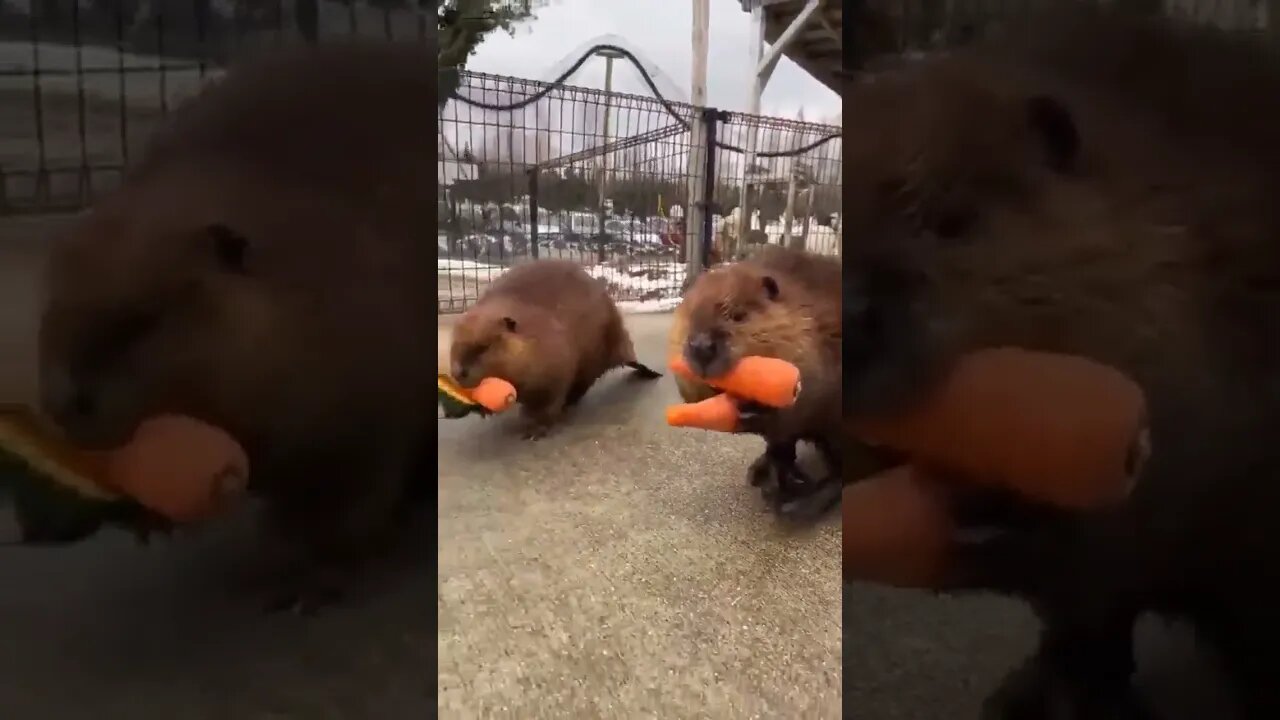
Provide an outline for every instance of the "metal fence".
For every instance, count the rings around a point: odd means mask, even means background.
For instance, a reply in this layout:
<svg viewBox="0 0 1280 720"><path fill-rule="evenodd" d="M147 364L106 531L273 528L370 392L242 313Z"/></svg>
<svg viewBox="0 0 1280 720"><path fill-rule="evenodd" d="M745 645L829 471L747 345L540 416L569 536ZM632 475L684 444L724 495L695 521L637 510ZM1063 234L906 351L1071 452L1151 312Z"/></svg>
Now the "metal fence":
<svg viewBox="0 0 1280 720"><path fill-rule="evenodd" d="M842 152L839 127L745 114L731 114L716 127L717 152L713 167L715 177L711 220L712 232L708 255L711 263L747 254L754 245L784 244L821 254L837 255L840 251ZM750 222L743 220L744 207Z"/></svg>
<svg viewBox="0 0 1280 720"><path fill-rule="evenodd" d="M1008 19L1024 16L1064 0L868 0L857 5L845 22L852 22L852 43L845 54L851 66L862 65L880 55L889 55L906 51L942 48L963 42ZM1280 0L1067 0L1120 7L1132 12L1170 17L1248 34L1264 34L1280 40Z"/></svg>
<svg viewBox="0 0 1280 720"><path fill-rule="evenodd" d="M230 58L250 48L358 34L391 38L426 37L428 15L412 0L377 0L373 3L309 0L0 0L0 216L73 210L90 203L95 194L111 187L161 117L197 89Z"/></svg>
<svg viewBox="0 0 1280 720"><path fill-rule="evenodd" d="M628 308L664 309L674 307L687 278L689 248L705 246L713 263L738 246L741 191L745 174L755 227L747 241L790 241L819 252L837 252L840 168L838 139L804 151L797 157L757 157L783 148L804 147L813 138L838 134L838 127L735 114L720 123L720 149L709 155L692 130L703 118L694 107L657 98L475 73L463 72L457 95L442 111L439 144L439 306L442 313L465 309L510 265L533 258L570 258L607 283L614 298ZM710 231L686 227L692 186L706 182L708 169L713 178ZM755 155L742 152L753 131ZM690 243L690 232L699 233L700 243ZM724 149L726 134L737 148Z"/></svg>
<svg viewBox="0 0 1280 720"><path fill-rule="evenodd" d="M697 248L695 261L718 261L762 240L797 243L823 253L838 248L839 141L807 149L794 158L768 157L770 150L806 145L808 138L838 133L836 128L772 118L702 113L691 106L663 99L463 72L456 96L441 109L439 145L439 310L446 312L467 308L499 272L525 258L570 257L607 282L616 300L637 309L673 307L688 277L690 248ZM353 35L408 39L431 33L424 3L401 0L0 0L0 216L75 211L113 187L165 114L195 93L233 57L254 48ZM719 150L707 153L704 117L718 116ZM687 207L700 186L709 191L705 206ZM687 228L689 215L709 216L710 222ZM541 94L545 95L516 109L495 109ZM744 189L749 211L739 208Z"/></svg>
<svg viewBox="0 0 1280 720"><path fill-rule="evenodd" d="M543 98L516 110L496 110L453 100L443 108L440 124L439 156L440 225L440 311L462 310L475 300L489 282L513 263L533 258L564 258L581 262L590 274L605 280L618 301L659 303L677 296L683 283L681 211L687 194L690 131L654 98L475 73L463 72L457 95L488 106L509 106L548 90ZM692 107L675 105L685 124L693 118Z"/></svg>

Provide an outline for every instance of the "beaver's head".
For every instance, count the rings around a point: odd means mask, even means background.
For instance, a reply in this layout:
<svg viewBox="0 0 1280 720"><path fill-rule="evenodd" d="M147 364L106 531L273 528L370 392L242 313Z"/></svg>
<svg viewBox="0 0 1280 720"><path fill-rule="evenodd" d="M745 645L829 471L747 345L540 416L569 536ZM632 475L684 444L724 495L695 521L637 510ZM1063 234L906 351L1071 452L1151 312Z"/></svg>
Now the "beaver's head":
<svg viewBox="0 0 1280 720"><path fill-rule="evenodd" d="M161 191L136 190L109 199L81 218L53 251L48 267L39 338L40 387L43 409L75 440L90 446L108 446L126 440L143 417L166 412L192 415L235 431L244 429L247 404L260 406L272 393L272 387L289 383L280 346L288 343L288 323L281 322L275 299L286 290L273 281L267 257L249 232Z"/></svg>
<svg viewBox="0 0 1280 720"><path fill-rule="evenodd" d="M1006 77L987 65L967 58L942 57L909 63L866 78L846 89L859 108L843 124L844 167L842 228L845 241L856 244L885 225L909 225L914 232L954 246L1001 234L1026 233L1022 220L1037 224L1070 218L1052 218L1049 203L1066 200L1063 183L1079 184L1087 168L1074 112L1063 102L1030 83Z"/></svg>
<svg viewBox="0 0 1280 720"><path fill-rule="evenodd" d="M486 377L502 378L519 386L527 360L529 339L523 334L526 329L520 309L502 301L487 301L472 307L462 316L454 327L450 351L451 372L455 380L465 387L473 387Z"/></svg>
<svg viewBox="0 0 1280 720"><path fill-rule="evenodd" d="M684 357L694 371L703 377L714 377L729 371L743 356L762 355L796 361L813 347L812 336L815 323L807 291L799 281L786 274L773 273L750 261L715 268L699 276L686 293L679 311L687 320L687 332L682 350Z"/></svg>

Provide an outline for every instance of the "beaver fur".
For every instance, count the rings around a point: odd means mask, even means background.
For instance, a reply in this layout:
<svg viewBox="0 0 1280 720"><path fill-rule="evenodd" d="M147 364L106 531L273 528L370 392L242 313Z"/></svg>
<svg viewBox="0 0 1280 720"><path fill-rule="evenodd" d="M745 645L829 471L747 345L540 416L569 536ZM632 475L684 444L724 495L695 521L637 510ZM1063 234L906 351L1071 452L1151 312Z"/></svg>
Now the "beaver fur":
<svg viewBox="0 0 1280 720"><path fill-rule="evenodd" d="M779 246L763 246L746 260L713 268L694 280L676 310L667 347L671 356L683 355L695 372L710 377L724 373L744 356L765 356L785 359L800 368L802 389L795 406L777 411L754 406L744 415L743 431L761 435L766 441L766 452L751 465L747 476L783 514L809 514L826 509L839 498L841 470L841 351L841 260ZM815 444L827 465L827 475L812 479L796 464L796 446L801 439ZM706 399L717 392L700 382L675 376L681 394L688 403Z"/></svg>
<svg viewBox="0 0 1280 720"><path fill-rule="evenodd" d="M429 237L435 223L435 49L428 43L353 42L282 50L238 64L172 115L116 190L94 204L52 251L40 333L40 376L44 408L72 437L93 446L120 442L146 416L162 412L184 413L223 427L240 440L250 456L254 487L266 495L273 525L296 549L297 562L276 607L312 608L330 597L391 530L415 461L430 452L430 374L435 281Z"/></svg>
<svg viewBox="0 0 1280 720"><path fill-rule="evenodd" d="M566 408L575 405L597 380L609 370L626 365L639 377L650 380L662 375L637 361L632 342L617 308L601 281L588 275L580 264L569 260L546 259L516 265L493 282L474 306L467 310L454 328L450 354L452 376L467 388L487 377L499 377L513 383L526 425L524 436L532 440L543 436L561 418Z"/></svg>
<svg viewBox="0 0 1280 720"><path fill-rule="evenodd" d="M1131 689L1134 618L1147 610L1186 618L1222 651L1246 717L1280 717L1280 692L1269 670L1280 627L1275 610L1280 577L1280 444L1275 441L1280 405L1280 166L1280 64L1246 38L1103 11L1078 9L1050 13L962 51L911 62L849 83L844 131L846 292L845 313L850 349L845 385L848 416L906 400L952 357L971 348L1006 345L1089 356L1125 371L1142 385L1150 400L1152 458L1129 503L1118 510L1074 515L976 496L956 512L1003 516L1008 531L964 549L947 585L952 589L993 590L1027 599L1044 623L1038 652L987 702L989 718L1116 718L1142 714Z"/></svg>

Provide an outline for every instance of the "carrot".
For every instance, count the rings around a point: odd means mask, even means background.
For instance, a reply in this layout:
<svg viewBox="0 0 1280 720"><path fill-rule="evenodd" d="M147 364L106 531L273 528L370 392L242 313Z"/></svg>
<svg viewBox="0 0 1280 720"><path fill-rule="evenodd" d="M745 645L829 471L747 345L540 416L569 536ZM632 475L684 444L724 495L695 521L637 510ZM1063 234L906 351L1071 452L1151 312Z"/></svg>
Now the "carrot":
<svg viewBox="0 0 1280 720"><path fill-rule="evenodd" d="M944 487L912 465L901 465L845 486L842 501L842 573L845 581L855 580L899 587L930 588L937 586L945 573L955 528Z"/></svg>
<svg viewBox="0 0 1280 720"><path fill-rule="evenodd" d="M791 363L777 358L758 356L743 357L727 374L714 378L702 378L695 373L682 356L676 355L669 364L672 371L687 378L701 380L711 386L737 397L753 401L770 407L781 408L794 404L801 387L799 369Z"/></svg>
<svg viewBox="0 0 1280 720"><path fill-rule="evenodd" d="M103 485L130 497L146 508L175 522L184 523L207 517L222 509L229 499L243 492L247 487L248 459L242 447L224 431L197 420L178 416L162 416L145 421L128 444L107 454L107 465L101 481Z"/></svg>
<svg viewBox="0 0 1280 720"><path fill-rule="evenodd" d="M1006 348L982 350L962 358L934 395L914 409L894 417L868 418L854 422L854 431L863 441L901 451L914 463L984 485L1002 487L1038 501L1067 508L1082 509L1117 503L1128 496L1147 452L1146 400L1139 386L1115 369L1083 358Z"/></svg>
<svg viewBox="0 0 1280 720"><path fill-rule="evenodd" d="M475 388L468 391L472 399L486 409L493 413L501 412L509 408L516 401L517 395L515 387L508 381L494 377L486 377Z"/></svg>
<svg viewBox="0 0 1280 720"><path fill-rule="evenodd" d="M691 427L722 432L734 432L737 428L739 417L738 407L731 397L725 394L719 394L700 402L674 405L667 408L666 415L668 424L675 427Z"/></svg>

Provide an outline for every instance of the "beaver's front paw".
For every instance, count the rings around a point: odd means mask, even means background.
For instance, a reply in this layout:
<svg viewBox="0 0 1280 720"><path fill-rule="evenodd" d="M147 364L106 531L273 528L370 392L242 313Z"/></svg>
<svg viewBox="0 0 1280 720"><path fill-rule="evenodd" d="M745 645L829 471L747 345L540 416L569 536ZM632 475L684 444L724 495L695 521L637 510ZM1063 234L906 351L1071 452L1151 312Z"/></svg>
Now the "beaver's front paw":
<svg viewBox="0 0 1280 720"><path fill-rule="evenodd" d="M263 609L269 613L291 613L301 615L312 615L326 607L334 605L341 601L350 581L349 574L330 566L313 565L309 567L299 569L285 577L281 577L269 594Z"/></svg>
<svg viewBox="0 0 1280 720"><path fill-rule="evenodd" d="M546 424L535 422L530 422L524 426L521 432L521 438L525 440L538 440L547 436L550 431L550 426Z"/></svg>
<svg viewBox="0 0 1280 720"><path fill-rule="evenodd" d="M1103 690L1101 686L1071 681L1037 656L1030 659L1007 676L1000 686L984 703L981 715L982 720L1155 720L1155 717L1131 688Z"/></svg>
<svg viewBox="0 0 1280 720"><path fill-rule="evenodd" d="M736 433L746 434L767 435L776 422L778 410L761 404L749 401L738 401L738 419Z"/></svg>
<svg viewBox="0 0 1280 720"><path fill-rule="evenodd" d="M842 496L842 483L839 477L829 476L814 478L805 475L801 481L784 482L779 484L774 503L775 512L781 517L793 521L810 521L816 519L838 504Z"/></svg>
<svg viewBox="0 0 1280 720"><path fill-rule="evenodd" d="M774 459L767 452L762 454L752 462L747 471L747 478L750 485L757 488L761 488L763 493L765 488L776 489L778 481L778 473Z"/></svg>

